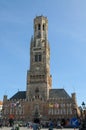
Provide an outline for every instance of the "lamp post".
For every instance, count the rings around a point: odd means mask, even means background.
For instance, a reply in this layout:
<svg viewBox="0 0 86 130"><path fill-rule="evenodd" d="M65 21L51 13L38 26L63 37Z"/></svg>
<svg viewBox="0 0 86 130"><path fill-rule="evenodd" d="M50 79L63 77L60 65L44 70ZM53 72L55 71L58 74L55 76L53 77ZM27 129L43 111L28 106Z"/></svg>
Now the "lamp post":
<svg viewBox="0 0 86 130"><path fill-rule="evenodd" d="M84 101L82 103L82 112L83 116L82 114L83 118L86 118L86 107Z"/></svg>
<svg viewBox="0 0 86 130"><path fill-rule="evenodd" d="M81 105L82 105L81 110L81 115L82 119L81 124L81 128L78 130L86 130L86 107L84 101L83 101Z"/></svg>

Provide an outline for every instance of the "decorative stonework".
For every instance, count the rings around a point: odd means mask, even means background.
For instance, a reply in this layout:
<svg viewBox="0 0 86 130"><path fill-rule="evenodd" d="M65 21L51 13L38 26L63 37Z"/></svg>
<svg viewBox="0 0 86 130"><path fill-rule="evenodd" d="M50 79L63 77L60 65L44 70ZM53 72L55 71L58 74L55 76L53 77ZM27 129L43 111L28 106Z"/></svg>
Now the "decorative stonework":
<svg viewBox="0 0 86 130"><path fill-rule="evenodd" d="M30 69L27 74L27 97L26 97L29 101L33 99L35 96L35 98L37 97L41 98L40 97L45 100L49 98L49 89L51 89L52 81L52 79L50 73L50 48L48 42L48 22L47 18L43 16L39 16L34 19L34 34L33 38L31 38L30 56ZM37 94L35 91L38 87L39 91Z"/></svg>
<svg viewBox="0 0 86 130"><path fill-rule="evenodd" d="M19 120L32 121L35 115L38 113L38 117L40 115L42 116L42 120L49 120L49 118L54 119L52 120L62 119L66 119L64 120L70 119L75 116L79 116L80 114L77 103L76 99L76 95L74 92L70 97L68 94L64 89L52 89L52 77L50 74L50 49L48 39L48 22L47 17L41 16L37 16L34 20L34 36L32 36L30 46L30 67L28 71L27 72L26 91L19 91L15 94L9 99L8 99L6 95L4 96L3 101L3 107L2 116L4 120L8 120L10 118L14 118L12 119Z"/></svg>

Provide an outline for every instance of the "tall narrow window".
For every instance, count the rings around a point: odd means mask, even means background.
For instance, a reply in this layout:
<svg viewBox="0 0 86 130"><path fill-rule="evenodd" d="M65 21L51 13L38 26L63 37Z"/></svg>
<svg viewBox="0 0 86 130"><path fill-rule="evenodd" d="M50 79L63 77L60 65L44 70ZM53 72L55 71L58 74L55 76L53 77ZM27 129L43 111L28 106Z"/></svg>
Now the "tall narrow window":
<svg viewBox="0 0 86 130"><path fill-rule="evenodd" d="M38 55L35 55L35 62L39 61L38 60Z"/></svg>
<svg viewBox="0 0 86 130"><path fill-rule="evenodd" d="M41 27L39 23L38 26L38 30L41 30Z"/></svg>
<svg viewBox="0 0 86 130"><path fill-rule="evenodd" d="M39 55L39 61L41 61L41 55Z"/></svg>
<svg viewBox="0 0 86 130"><path fill-rule="evenodd" d="M38 33L38 38L42 37L41 36L41 33L39 31Z"/></svg>
<svg viewBox="0 0 86 130"><path fill-rule="evenodd" d="M41 62L42 58L41 54L36 54L35 57L35 62Z"/></svg>
<svg viewBox="0 0 86 130"><path fill-rule="evenodd" d="M45 27L43 23L43 30L45 30Z"/></svg>

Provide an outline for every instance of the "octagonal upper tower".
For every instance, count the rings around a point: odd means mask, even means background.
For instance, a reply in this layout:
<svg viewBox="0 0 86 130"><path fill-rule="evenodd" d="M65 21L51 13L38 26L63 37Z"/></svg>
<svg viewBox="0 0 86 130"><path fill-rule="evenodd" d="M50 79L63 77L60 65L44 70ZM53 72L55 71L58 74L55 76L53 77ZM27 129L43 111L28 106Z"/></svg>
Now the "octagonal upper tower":
<svg viewBox="0 0 86 130"><path fill-rule="evenodd" d="M48 38L47 34L48 36L48 21L47 17L41 16L37 16L34 20L34 38L37 39L41 39L39 38L43 39Z"/></svg>

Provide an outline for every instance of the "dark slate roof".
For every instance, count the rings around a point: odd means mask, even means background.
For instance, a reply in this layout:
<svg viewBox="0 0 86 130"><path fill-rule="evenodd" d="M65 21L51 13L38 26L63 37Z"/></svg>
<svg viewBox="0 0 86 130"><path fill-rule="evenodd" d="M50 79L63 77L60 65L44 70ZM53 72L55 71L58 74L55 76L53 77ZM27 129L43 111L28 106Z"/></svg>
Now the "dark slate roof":
<svg viewBox="0 0 86 130"><path fill-rule="evenodd" d="M26 97L26 91L19 91L11 97L10 100L15 99L25 99Z"/></svg>
<svg viewBox="0 0 86 130"><path fill-rule="evenodd" d="M70 97L67 92L63 89L50 89L49 94L49 98L70 98Z"/></svg>

